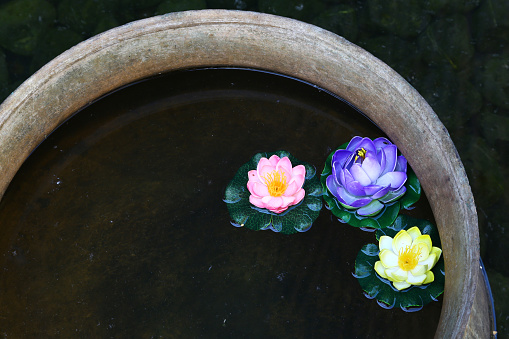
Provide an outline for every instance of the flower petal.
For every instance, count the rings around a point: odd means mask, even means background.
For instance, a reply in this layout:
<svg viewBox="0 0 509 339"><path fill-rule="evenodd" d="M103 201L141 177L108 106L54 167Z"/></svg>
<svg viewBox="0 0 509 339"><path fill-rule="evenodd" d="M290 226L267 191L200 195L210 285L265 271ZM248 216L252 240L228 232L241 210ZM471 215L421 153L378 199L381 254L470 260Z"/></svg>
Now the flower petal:
<svg viewBox="0 0 509 339"><path fill-rule="evenodd" d="M266 206L264 202L263 203L262 198L259 198L252 195L250 195L249 198L249 202L257 207L262 208L266 208Z"/></svg>
<svg viewBox="0 0 509 339"><path fill-rule="evenodd" d="M425 274L426 271L428 271L428 266L426 265L418 265L413 269L409 271L413 274L411 275L417 276Z"/></svg>
<svg viewBox="0 0 509 339"><path fill-rule="evenodd" d="M261 182L258 177L257 172L256 170L250 170L248 173L248 178L250 182Z"/></svg>
<svg viewBox="0 0 509 339"><path fill-rule="evenodd" d="M405 172L406 174L407 170L407 162L406 158L402 155L400 156L398 156L396 166L394 170L394 171Z"/></svg>
<svg viewBox="0 0 509 339"><path fill-rule="evenodd" d="M383 137L380 137L373 140L373 143L377 151L377 152L389 145L393 145L392 144L387 138Z"/></svg>
<svg viewBox="0 0 509 339"><path fill-rule="evenodd" d="M282 207L283 205L283 198L281 197L269 197L269 198L266 204L266 208L270 210L276 210ZM262 202L263 200L265 198L262 198Z"/></svg>
<svg viewBox="0 0 509 339"><path fill-rule="evenodd" d="M386 249L380 250L379 257L382 263L386 268L397 267L398 265L398 257L393 251Z"/></svg>
<svg viewBox="0 0 509 339"><path fill-rule="evenodd" d="M416 239L418 236L422 235L420 229L416 226L414 226L407 230L407 233L412 237L412 241Z"/></svg>
<svg viewBox="0 0 509 339"><path fill-rule="evenodd" d="M411 246L412 242L412 239L410 235L404 230L400 230L396 235L393 240L392 244L393 250L393 252L399 255L403 249L404 250L407 247Z"/></svg>
<svg viewBox="0 0 509 339"><path fill-rule="evenodd" d="M364 191L366 195L371 196L380 191L384 187L377 185L366 185L368 186L364 186Z"/></svg>
<svg viewBox="0 0 509 339"><path fill-rule="evenodd" d="M293 167L292 172L291 170L292 177L299 175L303 176L305 179L306 173L306 171L305 166L301 165L296 165L298 166Z"/></svg>
<svg viewBox="0 0 509 339"><path fill-rule="evenodd" d="M352 152L356 150L357 146L363 139L362 137L356 136L352 138L347 146L346 150L350 151Z"/></svg>
<svg viewBox="0 0 509 339"><path fill-rule="evenodd" d="M353 208L357 208L362 207L368 204L372 201L372 199L368 197L364 197L360 198L351 194L347 192L345 188L341 186L339 186L337 190L337 195L336 197L340 203Z"/></svg>
<svg viewBox="0 0 509 339"><path fill-rule="evenodd" d="M430 253L435 255L435 258L433 266L437 263L440 258L441 254L442 254L442 250L440 248L436 247L432 247L432 249Z"/></svg>
<svg viewBox="0 0 509 339"><path fill-rule="evenodd" d="M406 271L401 270L401 268L397 267L390 267L392 268L387 268L385 271L386 276L387 274L388 279L392 281L397 282L405 281L407 277ZM394 276L395 272L399 272L399 274L395 275Z"/></svg>
<svg viewBox="0 0 509 339"><path fill-rule="evenodd" d="M383 175L379 178L378 179L375 184L382 186L389 186L393 189L398 189L406 182L407 178L407 174L403 172L390 172Z"/></svg>
<svg viewBox="0 0 509 339"><path fill-rule="evenodd" d="M298 174L300 175L294 175L291 179L288 184L289 185L293 183L296 183L299 188L302 187L305 181L305 176Z"/></svg>
<svg viewBox="0 0 509 339"><path fill-rule="evenodd" d="M434 281L434 275L432 271L427 271L426 274L426 278L423 282L422 284L426 284L430 283Z"/></svg>
<svg viewBox="0 0 509 339"><path fill-rule="evenodd" d="M260 182L266 185L266 179L268 174L273 172L275 169L276 168L271 165L265 165L267 166L259 167L259 169L257 171Z"/></svg>
<svg viewBox="0 0 509 339"><path fill-rule="evenodd" d="M376 151L376 148L373 142L370 138L366 137L365 136L356 146L355 151L359 150L359 149L363 148L368 152L373 152L374 154L378 153Z"/></svg>
<svg viewBox="0 0 509 339"><path fill-rule="evenodd" d="M384 235L380 237L379 242L379 250L381 251L385 249L391 250L392 252L392 244L393 238Z"/></svg>
<svg viewBox="0 0 509 339"><path fill-rule="evenodd" d="M355 163L357 164L353 164L350 170L350 172L352 175L355 181L357 181L364 186L369 185L372 183L370 178L369 177L359 164Z"/></svg>
<svg viewBox="0 0 509 339"><path fill-rule="evenodd" d="M301 188L301 189L294 194L294 197L295 199L293 204L295 205L297 204L304 199L305 195L305 190Z"/></svg>
<svg viewBox="0 0 509 339"><path fill-rule="evenodd" d="M404 282L393 282L393 286L398 290L402 290L407 288L411 286L411 285L406 282L402 281Z"/></svg>
<svg viewBox="0 0 509 339"><path fill-rule="evenodd" d="M287 207L291 205L293 205L294 201L295 201L295 197L291 196L283 196L285 195L281 196L282 201L282 205L279 207L283 207L283 208Z"/></svg>
<svg viewBox="0 0 509 339"><path fill-rule="evenodd" d="M275 155L273 155L268 159L271 165L271 166L275 168L276 167L278 162L280 161L280 157L274 154Z"/></svg>
<svg viewBox="0 0 509 339"><path fill-rule="evenodd" d="M382 168L381 176L387 173L392 172L393 172L396 166L397 158L397 149L396 145L390 144L392 145L388 145L381 150L381 152L384 152L386 161L385 166L386 167Z"/></svg>
<svg viewBox="0 0 509 339"><path fill-rule="evenodd" d="M389 191L386 196L383 197L378 199L379 200L384 203L389 203L398 199L406 192L406 188L407 187L403 186L399 189L394 191Z"/></svg>
<svg viewBox="0 0 509 339"><path fill-rule="evenodd" d="M413 242L412 244L412 248L414 248L414 246L417 246L420 252L419 259L419 261L425 260L428 256L431 250L432 246L431 237L427 234L423 235L421 235L416 238Z"/></svg>
<svg viewBox="0 0 509 339"><path fill-rule="evenodd" d="M351 194L355 196L361 197L365 196L365 194L364 185L363 185L357 181L350 181L345 187L347 191Z"/></svg>
<svg viewBox="0 0 509 339"><path fill-rule="evenodd" d="M250 186L248 186L249 191L254 195L258 197L263 197L269 195L270 195L268 190L267 186L260 183L255 182Z"/></svg>
<svg viewBox="0 0 509 339"><path fill-rule="evenodd" d="M292 164L288 157L282 157L277 163L275 167L276 172L277 171L282 168L283 170L284 168L285 172L288 172L290 177L291 177L292 173Z"/></svg>
<svg viewBox="0 0 509 339"><path fill-rule="evenodd" d="M340 186L336 179L335 179L334 175L330 174L326 179L326 185L328 189L335 197L339 199L338 189Z"/></svg>
<svg viewBox="0 0 509 339"><path fill-rule="evenodd" d="M381 277L386 279L388 278L385 273L385 269L381 262L382 261L376 261L374 265L374 269Z"/></svg>
<svg viewBox="0 0 509 339"><path fill-rule="evenodd" d="M355 180L348 169L341 169L339 172L339 183L344 186L345 186L350 182Z"/></svg>
<svg viewBox="0 0 509 339"><path fill-rule="evenodd" d="M374 193L371 197L374 199L379 199L385 196L390 191L390 187L382 187L378 192Z"/></svg>
<svg viewBox="0 0 509 339"><path fill-rule="evenodd" d="M332 158L332 159L331 163L335 164L333 163L339 164L336 166L343 167L344 167L349 157L353 155L353 152L345 149L340 149L335 152Z"/></svg>
<svg viewBox="0 0 509 339"><path fill-rule="evenodd" d="M391 277L395 280L392 281L403 281L407 280L410 274L409 273L409 272L402 269L398 267L398 269L394 271L391 271L390 276Z"/></svg>
<svg viewBox="0 0 509 339"><path fill-rule="evenodd" d="M356 213L362 216L372 216L378 213L384 206L385 205L381 204L378 200L373 200L366 206L359 208Z"/></svg>
<svg viewBox="0 0 509 339"><path fill-rule="evenodd" d="M302 187L296 184L295 180L288 185L288 186L283 195L286 196L292 196Z"/></svg>
<svg viewBox="0 0 509 339"><path fill-rule="evenodd" d="M406 280L407 283L414 285L420 285L424 282L426 278L426 274L423 274L415 276L412 273L408 272L408 276Z"/></svg>
<svg viewBox="0 0 509 339"><path fill-rule="evenodd" d="M428 266L428 270L431 270L434 266L436 262L435 259L436 259L436 255L433 253L432 253L424 260L419 262L418 264L421 265L426 265Z"/></svg>
<svg viewBox="0 0 509 339"><path fill-rule="evenodd" d="M378 178L381 173L381 168L379 163L377 159L376 158L376 154L369 152L367 152L366 156L361 166L372 182L375 182Z"/></svg>

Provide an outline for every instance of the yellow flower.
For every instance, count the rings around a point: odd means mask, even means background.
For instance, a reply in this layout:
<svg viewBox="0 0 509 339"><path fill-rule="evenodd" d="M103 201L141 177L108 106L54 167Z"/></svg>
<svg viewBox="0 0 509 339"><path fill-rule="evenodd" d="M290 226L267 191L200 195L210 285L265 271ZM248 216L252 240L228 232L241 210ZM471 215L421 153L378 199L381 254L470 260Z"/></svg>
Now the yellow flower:
<svg viewBox="0 0 509 339"><path fill-rule="evenodd" d="M422 235L418 227L415 226L407 230L403 230L399 231L394 238L387 236L381 236L379 242L379 255L380 261L377 261L374 266L375 271L382 277L391 281L396 289L402 290L413 285L420 285L430 283L434 281L434 276L431 270L439 260L442 252L440 248L432 246L432 242L429 235Z"/></svg>

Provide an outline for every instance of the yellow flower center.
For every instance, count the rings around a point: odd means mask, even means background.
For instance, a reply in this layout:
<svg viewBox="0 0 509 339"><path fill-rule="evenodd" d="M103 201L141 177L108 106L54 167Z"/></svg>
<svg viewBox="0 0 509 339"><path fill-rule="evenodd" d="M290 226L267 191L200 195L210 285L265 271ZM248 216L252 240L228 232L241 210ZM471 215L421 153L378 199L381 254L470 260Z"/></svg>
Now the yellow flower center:
<svg viewBox="0 0 509 339"><path fill-rule="evenodd" d="M419 261L419 257L421 253L421 248L418 246L414 246L412 249L410 246L405 247L405 248L400 250L400 252L398 260L398 264L401 269L405 271L409 271L415 268L417 265Z"/></svg>
<svg viewBox="0 0 509 339"><path fill-rule="evenodd" d="M361 157L363 161L365 159L366 153L367 152L364 148L360 148L362 149L357 150L357 155L355 157L354 161L357 161L358 158Z"/></svg>
<svg viewBox="0 0 509 339"><path fill-rule="evenodd" d="M278 171L273 171L267 174L262 178L264 178L270 195L274 197L278 197L284 194L288 186L286 175L280 170Z"/></svg>

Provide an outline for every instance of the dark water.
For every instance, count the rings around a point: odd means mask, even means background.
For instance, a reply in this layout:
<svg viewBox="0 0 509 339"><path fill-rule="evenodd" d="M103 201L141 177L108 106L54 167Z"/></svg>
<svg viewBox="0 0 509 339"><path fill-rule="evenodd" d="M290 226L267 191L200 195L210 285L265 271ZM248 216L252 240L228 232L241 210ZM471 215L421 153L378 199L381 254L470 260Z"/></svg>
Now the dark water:
<svg viewBox="0 0 509 339"><path fill-rule="evenodd" d="M66 123L46 140L27 161L14 179L0 204L1 235L0 240L0 334L7 338L33 337L242 338L280 337L289 338L368 338L433 337L440 314L442 299L415 313L384 309L365 297L352 274L357 253L365 243L375 243L374 234L339 223L325 208L309 232L288 236L267 231L256 232L231 226L226 206L222 200L224 189L239 167L258 152L285 149L299 159L314 164L320 173L330 151L355 135L374 137L383 135L372 123L346 104L309 85L274 75L242 70L199 70L174 73L125 88L91 105ZM412 216L430 218L430 210L423 196Z"/></svg>

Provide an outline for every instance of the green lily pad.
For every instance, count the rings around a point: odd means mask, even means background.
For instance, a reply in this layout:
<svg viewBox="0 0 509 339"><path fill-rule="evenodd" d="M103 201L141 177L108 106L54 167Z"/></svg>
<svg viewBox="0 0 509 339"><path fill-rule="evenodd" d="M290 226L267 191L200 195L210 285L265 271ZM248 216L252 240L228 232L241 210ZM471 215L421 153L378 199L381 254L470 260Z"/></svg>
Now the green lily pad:
<svg viewBox="0 0 509 339"><path fill-rule="evenodd" d="M366 244L358 254L355 263L355 274L366 296L371 299L376 298L380 306L386 308L399 307L406 311L413 311L418 310L431 301L435 301L444 292L445 274L443 255L439 260L432 270L434 277L434 281L428 284L417 286L412 286L406 289L399 291L393 287L390 281L379 276L374 269L375 262L379 260L378 254L379 252L378 245L372 244ZM399 215L393 225L386 228L377 230L375 234L378 241L382 235L393 237L402 229L407 230L416 225L420 230L422 234L429 234L433 245L441 248L441 244L437 228L427 220L417 219L404 215Z"/></svg>
<svg viewBox="0 0 509 339"><path fill-rule="evenodd" d="M405 194L397 200L384 205L380 212L373 216L361 216L357 214L356 209L352 210L345 208L334 196L328 189L326 185L326 180L328 176L332 174L332 158L335 152L330 153L325 163L320 179L324 193L323 197L327 207L337 217L340 222L348 224L355 227L381 229L393 224L401 208L410 209L413 204L419 200L421 193L421 187L418 179L411 167L407 166L407 180L405 184L406 188ZM346 149L349 143L345 143L335 150Z"/></svg>
<svg viewBox="0 0 509 339"><path fill-rule="evenodd" d="M271 153L258 153L247 163L240 167L233 179L226 188L224 200L227 205L233 225L239 227L245 227L252 230L266 230L268 229L285 234L291 234L308 231L318 216L322 207L322 198L323 192L322 187L316 173L316 169L308 163L300 161L284 150ZM254 206L249 201L250 192L247 188L248 176L248 171L256 169L259 161L262 157L268 158L275 154L281 158L286 156L290 159L292 166L303 165L306 169L306 176L303 188L306 193L304 199L298 204L290 207L285 211L278 214L265 209Z"/></svg>

